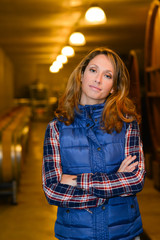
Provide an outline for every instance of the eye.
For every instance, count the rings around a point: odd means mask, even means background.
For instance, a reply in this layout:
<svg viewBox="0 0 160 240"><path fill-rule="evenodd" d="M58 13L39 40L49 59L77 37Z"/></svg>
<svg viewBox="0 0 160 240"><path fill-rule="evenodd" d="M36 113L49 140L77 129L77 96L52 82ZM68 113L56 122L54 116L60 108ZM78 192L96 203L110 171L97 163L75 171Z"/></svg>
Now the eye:
<svg viewBox="0 0 160 240"><path fill-rule="evenodd" d="M109 79L112 79L112 75L107 73L106 75L105 73L105 77Z"/></svg>
<svg viewBox="0 0 160 240"><path fill-rule="evenodd" d="M94 73L95 72L97 71L93 68L90 68L89 71Z"/></svg>

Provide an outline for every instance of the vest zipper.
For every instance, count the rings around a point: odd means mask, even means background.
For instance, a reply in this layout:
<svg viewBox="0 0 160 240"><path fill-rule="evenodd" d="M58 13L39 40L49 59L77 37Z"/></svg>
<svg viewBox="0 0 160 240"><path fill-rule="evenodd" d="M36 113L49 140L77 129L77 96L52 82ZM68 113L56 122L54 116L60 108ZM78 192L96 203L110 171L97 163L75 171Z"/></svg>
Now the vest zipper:
<svg viewBox="0 0 160 240"><path fill-rule="evenodd" d="M88 208L85 209L85 210L90 213L93 214L93 212Z"/></svg>

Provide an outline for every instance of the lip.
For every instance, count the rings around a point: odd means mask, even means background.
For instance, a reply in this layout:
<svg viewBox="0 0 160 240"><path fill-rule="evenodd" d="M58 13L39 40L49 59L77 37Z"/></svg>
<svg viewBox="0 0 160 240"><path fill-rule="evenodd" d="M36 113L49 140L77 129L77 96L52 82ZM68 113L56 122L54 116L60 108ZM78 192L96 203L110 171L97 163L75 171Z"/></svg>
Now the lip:
<svg viewBox="0 0 160 240"><path fill-rule="evenodd" d="M93 85L89 85L89 87L96 91L101 91L101 89Z"/></svg>

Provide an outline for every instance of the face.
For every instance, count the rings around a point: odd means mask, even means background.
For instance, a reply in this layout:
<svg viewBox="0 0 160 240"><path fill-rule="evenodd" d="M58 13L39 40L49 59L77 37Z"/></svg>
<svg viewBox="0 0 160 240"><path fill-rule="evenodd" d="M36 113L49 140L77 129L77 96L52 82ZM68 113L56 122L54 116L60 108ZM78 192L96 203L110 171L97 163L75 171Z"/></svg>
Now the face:
<svg viewBox="0 0 160 240"><path fill-rule="evenodd" d="M91 105L103 103L108 95L112 92L114 68L111 62L107 56L103 54L99 54L90 61L85 70L83 74L81 79L82 83L82 93L80 101L80 104L85 105Z"/></svg>

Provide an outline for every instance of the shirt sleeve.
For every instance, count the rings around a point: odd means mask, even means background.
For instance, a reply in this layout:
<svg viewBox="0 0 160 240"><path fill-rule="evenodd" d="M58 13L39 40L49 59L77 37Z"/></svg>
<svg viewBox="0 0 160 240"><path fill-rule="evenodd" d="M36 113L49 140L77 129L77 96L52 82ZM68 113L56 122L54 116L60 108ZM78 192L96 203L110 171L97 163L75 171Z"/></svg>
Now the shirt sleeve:
<svg viewBox="0 0 160 240"><path fill-rule="evenodd" d="M86 173L78 175L77 180L77 187L85 190L95 196L102 198L109 198L119 196L133 195L141 191L143 187L144 183L145 172L144 163L144 157L141 139L140 138L140 132L139 128L138 123L134 121L134 122L130 123L126 131L125 138L125 158L129 155L136 155L136 161L138 161L138 167L132 172L119 172L112 174L107 175L106 173L96 173L94 174L90 173Z"/></svg>
<svg viewBox="0 0 160 240"><path fill-rule="evenodd" d="M55 205L63 207L78 208L96 207L98 205L103 203L104 199L96 198L98 197L94 196L90 193L89 193L84 189L79 189L75 187L66 184L62 184L60 183L62 174L61 159L60 155L59 132L56 124L56 120L55 120L48 124L46 131L44 141L43 160L42 173L43 189L49 204Z"/></svg>

